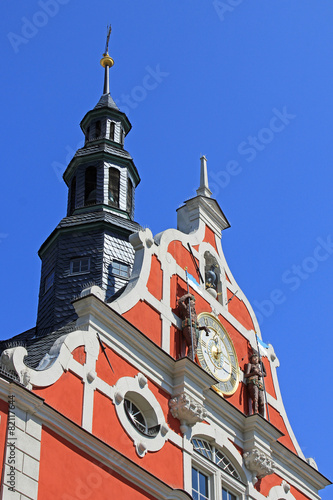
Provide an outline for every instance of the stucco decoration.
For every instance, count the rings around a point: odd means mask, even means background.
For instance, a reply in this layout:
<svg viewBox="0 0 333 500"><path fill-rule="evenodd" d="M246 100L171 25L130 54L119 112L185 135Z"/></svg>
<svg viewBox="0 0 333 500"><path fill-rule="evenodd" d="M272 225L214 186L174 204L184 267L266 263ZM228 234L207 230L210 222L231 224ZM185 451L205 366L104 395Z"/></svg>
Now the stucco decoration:
<svg viewBox="0 0 333 500"><path fill-rule="evenodd" d="M180 427L182 434L186 433L187 429L192 426L198 422L202 422L207 416L207 412L202 404L197 402L185 393L183 393L169 400L169 405L171 413L173 417L179 419L181 423L181 427Z"/></svg>
<svg viewBox="0 0 333 500"><path fill-rule="evenodd" d="M290 486L284 479L281 483L281 485L272 487L267 497L265 497L269 500L296 500L294 496L291 492L290 490Z"/></svg>
<svg viewBox="0 0 333 500"><path fill-rule="evenodd" d="M84 297L88 295L92 294L98 297L99 299L104 300L105 298L105 291L101 290L103 289L96 285L92 285L85 288L81 291L80 297Z"/></svg>
<svg viewBox="0 0 333 500"><path fill-rule="evenodd" d="M30 369L25 365L23 361L27 354L27 350L22 346L19 346L7 349L1 354L0 360L0 364L5 370L9 372L15 373L19 376L20 383L29 389L31 389L30 378L31 378Z"/></svg>
<svg viewBox="0 0 333 500"><path fill-rule="evenodd" d="M266 454L254 447L251 451L245 452L243 456L245 465L252 474L253 482L254 485L259 479L271 474L275 471L274 467L274 463L272 459Z"/></svg>
<svg viewBox="0 0 333 500"><path fill-rule="evenodd" d="M72 360L72 353L78 346L84 346L86 352L92 360L96 360L99 352L99 345L95 330L77 330L63 336L56 340L49 352L43 359L37 369L29 368L24 362L24 358L28 355L27 351L24 347L20 346L5 350L2 354L0 359L0 363L4 365L7 370L14 372L18 375L21 384L31 390L33 386L44 387L51 385L56 382L67 369ZM93 371L90 367L91 372L88 378L91 383L94 376Z"/></svg>
<svg viewBox="0 0 333 500"><path fill-rule="evenodd" d="M316 462L315 462L314 458L310 457L308 458L306 458L306 462L312 467L316 470L318 471L318 467Z"/></svg>
<svg viewBox="0 0 333 500"><path fill-rule="evenodd" d="M186 201L184 205L177 210L177 229L168 229L154 236L148 228L130 236L130 241L135 251L134 265L130 281L122 294L107 305L122 316L143 301L161 316L161 348L170 355L174 331L182 328L181 319L175 311L171 299L173 292L173 281L177 275L185 284L186 276L182 259L186 257L191 260L189 245L203 277L211 265L218 264L217 291L212 286L206 289L204 284L195 284L191 280L189 292L201 295L207 303L206 309L218 317L222 317L248 341L252 348L256 349L256 332L261 339L259 323L249 302L236 281L226 261L222 248L221 232L230 225L215 200L200 195ZM268 393L268 402L282 416L288 432L299 456L305 458L294 435L286 414L280 392L276 370L280 363L272 346L268 346L267 355L273 380L274 392L272 396ZM149 282L153 268L153 263L157 259L161 266L160 283L162 295L161 299L155 297L150 291ZM248 317L246 322L238 314L237 303ZM215 298L208 292L211 288L220 295ZM229 302L228 297L235 297Z"/></svg>
<svg viewBox="0 0 333 500"><path fill-rule="evenodd" d="M121 424L133 442L139 456L143 457L148 451L152 452L159 451L164 445L167 440L170 429L166 423L162 409L157 399L149 388L147 378L141 373L133 377L121 377L113 387L114 390L112 399L116 410L117 415ZM131 401L140 413L139 418L140 420L138 427L135 423L135 417L131 416L126 408L126 402ZM146 424L146 431L140 423L140 421ZM154 434L150 433L150 429L154 429Z"/></svg>

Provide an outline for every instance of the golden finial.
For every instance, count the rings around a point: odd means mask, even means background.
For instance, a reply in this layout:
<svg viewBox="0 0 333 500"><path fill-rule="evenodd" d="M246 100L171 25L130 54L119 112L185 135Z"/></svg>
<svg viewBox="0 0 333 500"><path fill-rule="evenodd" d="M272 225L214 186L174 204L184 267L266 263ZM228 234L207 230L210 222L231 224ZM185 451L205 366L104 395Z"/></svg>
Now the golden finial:
<svg viewBox="0 0 333 500"><path fill-rule="evenodd" d="M104 68L108 67L112 67L114 64L114 60L110 57L108 53L109 41L111 33L111 25L108 25L107 28L107 34L105 50L103 57L100 62L100 63Z"/></svg>

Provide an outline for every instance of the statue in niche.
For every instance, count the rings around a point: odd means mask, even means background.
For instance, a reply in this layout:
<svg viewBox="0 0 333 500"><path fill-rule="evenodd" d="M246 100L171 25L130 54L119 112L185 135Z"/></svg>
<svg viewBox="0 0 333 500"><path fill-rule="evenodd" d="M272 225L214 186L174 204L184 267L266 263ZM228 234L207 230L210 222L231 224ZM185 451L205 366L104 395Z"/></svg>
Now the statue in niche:
<svg viewBox="0 0 333 500"><path fill-rule="evenodd" d="M247 384L249 395L252 401L252 406L253 414L259 413L263 418L265 415L265 404L264 385L262 380L266 375L266 371L263 363L259 362L259 356L254 352L250 358L250 362L245 365L244 377L247 379Z"/></svg>
<svg viewBox="0 0 333 500"><path fill-rule="evenodd" d="M199 336L199 331L204 330L208 333L207 327L203 326L199 326L197 320L197 316L195 306L195 296L189 293L187 293L179 298L178 302L180 314L182 319L182 333L183 333L188 351L187 350L187 355L190 359L194 360L195 355Z"/></svg>
<svg viewBox="0 0 333 500"><path fill-rule="evenodd" d="M218 265L216 264L212 264L209 269L205 272L205 285L206 289L211 288L216 291L217 290L217 286L218 278L216 271L218 267Z"/></svg>

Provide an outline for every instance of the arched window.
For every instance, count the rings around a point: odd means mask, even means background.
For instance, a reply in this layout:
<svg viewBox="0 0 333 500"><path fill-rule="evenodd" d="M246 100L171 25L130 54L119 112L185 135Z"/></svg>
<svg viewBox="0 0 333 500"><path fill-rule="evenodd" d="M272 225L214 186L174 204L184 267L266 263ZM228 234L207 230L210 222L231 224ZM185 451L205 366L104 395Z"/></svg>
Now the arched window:
<svg viewBox="0 0 333 500"><path fill-rule="evenodd" d="M238 472L232 463L219 448L203 439L199 438L192 438L193 450L195 452L192 457L192 493L193 497L202 500L211 498L210 494L213 490L217 491L219 489L222 500L239 500L244 497L245 490L245 486Z"/></svg>
<svg viewBox="0 0 333 500"><path fill-rule="evenodd" d="M118 169L110 167L109 172L109 183L108 200L108 204L111 206L118 207L119 205L119 192L120 176L120 172Z"/></svg>
<svg viewBox="0 0 333 500"><path fill-rule="evenodd" d="M219 449L212 445L208 442L202 439L196 438L192 438L193 449L198 453L216 464L217 466L228 474L239 480L241 479L237 471L230 461Z"/></svg>
<svg viewBox="0 0 333 500"><path fill-rule="evenodd" d="M115 140L115 124L112 120L110 123L110 127L109 138L112 142L113 141Z"/></svg>
<svg viewBox="0 0 333 500"><path fill-rule="evenodd" d="M96 139L100 137L101 133L101 122L99 119L97 122L96 120L95 127L95 137Z"/></svg>
<svg viewBox="0 0 333 500"><path fill-rule="evenodd" d="M75 208L76 202L76 176L74 176L71 182L70 193L70 200L69 213L72 214Z"/></svg>
<svg viewBox="0 0 333 500"><path fill-rule="evenodd" d="M85 200L84 205L87 206L91 205L96 204L96 193L97 175L97 171L96 167L92 166L89 166L85 171Z"/></svg>
<svg viewBox="0 0 333 500"><path fill-rule="evenodd" d="M128 178L127 181L127 211L131 217L133 205L133 186L132 182L130 178Z"/></svg>

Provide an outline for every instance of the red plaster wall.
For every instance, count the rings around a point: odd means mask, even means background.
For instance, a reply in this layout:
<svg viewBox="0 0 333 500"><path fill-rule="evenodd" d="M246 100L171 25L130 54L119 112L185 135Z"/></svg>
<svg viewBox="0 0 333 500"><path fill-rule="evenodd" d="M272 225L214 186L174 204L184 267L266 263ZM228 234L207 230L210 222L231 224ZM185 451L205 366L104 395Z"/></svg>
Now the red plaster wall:
<svg viewBox="0 0 333 500"><path fill-rule="evenodd" d="M140 301L131 309L122 315L123 317L145 334L149 338L153 341L159 346L161 346L162 329L162 325L160 315L156 310L144 301Z"/></svg>
<svg viewBox="0 0 333 500"><path fill-rule="evenodd" d="M238 299L237 295L234 295L231 301L229 302L228 307L229 312L248 330L255 329L249 312L244 302ZM231 291L227 288L227 299L229 300L233 295Z"/></svg>
<svg viewBox="0 0 333 500"><path fill-rule="evenodd" d="M41 446L41 456L39 480L38 500L59 500L96 499L100 500L121 499L142 500L146 499L155 500L153 496L149 495L122 478L112 470L86 454L47 428L43 428Z"/></svg>
<svg viewBox="0 0 333 500"><path fill-rule="evenodd" d="M110 385L114 385L118 379L125 376L132 377L138 374L138 370L107 346L103 343L105 347L107 356L111 364L113 371L111 369L104 354L100 351L98 359L96 363L96 370L97 376Z"/></svg>
<svg viewBox="0 0 333 500"><path fill-rule="evenodd" d="M76 348L72 353L74 359L81 364L84 365L86 360L86 352L85 354L84 346L80 346Z"/></svg>
<svg viewBox="0 0 333 500"><path fill-rule="evenodd" d="M5 400L0 400L0 455L0 469L1 471L4 463L6 447L7 426L8 412L8 404Z"/></svg>
<svg viewBox="0 0 333 500"><path fill-rule="evenodd" d="M189 251L184 247L180 241L176 240L170 242L167 251L174 257L180 267L184 269L187 267L190 274L199 281L196 269L194 265L192 257ZM197 264L198 262L196 258Z"/></svg>
<svg viewBox="0 0 333 500"><path fill-rule="evenodd" d="M138 373L138 369L135 368L120 356L107 347L106 348L107 354L112 366L114 373L113 373L108 364L104 355L100 353L96 366L97 375L104 381L111 385L115 384L119 378L126 377L135 377ZM169 405L170 395L165 391L150 380L148 383L150 389L160 404L169 427L175 432L181 435L180 430L180 423L178 419L173 418L169 409ZM99 424L98 420L105 420L105 413L99 413L94 407L94 416L98 428ZM114 410L112 402L107 398L113 410Z"/></svg>
<svg viewBox="0 0 333 500"><path fill-rule="evenodd" d="M261 357L262 361L266 370L267 377L266 375L265 380L265 386L266 390L270 395L276 399L276 393L274 388L272 376L271 372L270 363L267 357Z"/></svg>
<svg viewBox="0 0 333 500"><path fill-rule="evenodd" d="M203 241L208 243L212 245L213 248L217 251L215 236L215 234L207 225L205 231L205 236L203 240Z"/></svg>
<svg viewBox="0 0 333 500"><path fill-rule="evenodd" d="M149 383L149 387L159 402L161 406L163 412L167 423L171 430L182 436L180 429L180 423L179 419L173 417L170 411L169 406L170 395L160 387L152 383Z"/></svg>
<svg viewBox="0 0 333 500"><path fill-rule="evenodd" d="M185 342L182 335L181 331L174 326L172 325L170 329L170 354L174 359L178 359L181 355L182 351L185 350Z"/></svg>
<svg viewBox="0 0 333 500"><path fill-rule="evenodd" d="M154 254L152 257L150 274L148 280L147 285L148 291L157 299L161 301L162 297L163 273L161 267L161 263Z"/></svg>
<svg viewBox="0 0 333 500"><path fill-rule="evenodd" d="M161 450L156 452L149 452L141 459L137 454L132 440L125 432L119 421L112 403L107 397L97 391L95 392L94 411L93 434L119 451L124 454L131 460L174 488L183 488L183 476L182 453L180 449L173 444L167 441ZM148 385L152 390L152 384Z"/></svg>
<svg viewBox="0 0 333 500"><path fill-rule="evenodd" d="M256 483L255 487L264 497L268 496L269 492L272 487L281 485L283 478L276 474L272 474L265 477ZM297 489L292 486L291 487L290 491L294 497L298 500L309 500L309 496L306 496Z"/></svg>
<svg viewBox="0 0 333 500"><path fill-rule="evenodd" d="M83 393L83 385L81 379L69 371L63 374L58 381L51 386L44 388L34 387L33 392L45 399L45 402L77 424L81 425L82 419Z"/></svg>
<svg viewBox="0 0 333 500"><path fill-rule="evenodd" d="M269 492L272 487L281 485L282 479L281 477L276 474L273 474L266 476L255 484L255 489L265 496L268 496Z"/></svg>
<svg viewBox="0 0 333 500"><path fill-rule="evenodd" d="M283 436L277 440L280 442L296 454L297 454L297 452L288 433L287 429L285 425L282 417L278 411L274 408L268 404L269 408L270 420L272 424L282 432L284 433L284 436Z"/></svg>

